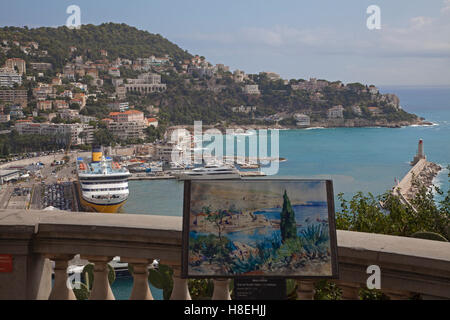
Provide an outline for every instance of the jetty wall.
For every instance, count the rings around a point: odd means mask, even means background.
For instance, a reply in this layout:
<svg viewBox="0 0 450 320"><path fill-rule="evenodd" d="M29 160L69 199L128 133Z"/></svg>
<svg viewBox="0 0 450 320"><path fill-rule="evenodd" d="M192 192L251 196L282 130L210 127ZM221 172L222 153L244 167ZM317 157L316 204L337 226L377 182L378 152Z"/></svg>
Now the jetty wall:
<svg viewBox="0 0 450 320"><path fill-rule="evenodd" d="M414 184L414 180L418 179L420 183L427 187L431 186L434 178L439 172L442 168L438 165L434 163L429 162L425 159L420 159L411 169L405 176L394 188L393 193L399 196L402 202L407 205L414 209L410 202L415 196L420 189L420 187Z"/></svg>

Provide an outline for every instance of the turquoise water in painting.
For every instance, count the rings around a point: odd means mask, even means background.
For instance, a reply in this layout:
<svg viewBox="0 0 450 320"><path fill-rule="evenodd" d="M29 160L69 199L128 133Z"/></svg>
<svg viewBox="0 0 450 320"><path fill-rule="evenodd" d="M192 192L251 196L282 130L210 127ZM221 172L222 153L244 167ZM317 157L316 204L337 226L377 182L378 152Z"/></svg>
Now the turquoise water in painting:
<svg viewBox="0 0 450 320"><path fill-rule="evenodd" d="M296 205L292 206L297 224L297 234L299 234L309 226L320 223L325 221L328 222L328 207L325 203L324 205L309 206L301 205ZM225 237L234 242L241 242L253 246L265 239L281 239L281 233L279 229L268 227L262 227L249 230L224 233ZM263 215L270 220L280 220L281 208L272 208L253 212L256 215ZM200 236L207 236L209 233L191 232L190 237L194 239Z"/></svg>

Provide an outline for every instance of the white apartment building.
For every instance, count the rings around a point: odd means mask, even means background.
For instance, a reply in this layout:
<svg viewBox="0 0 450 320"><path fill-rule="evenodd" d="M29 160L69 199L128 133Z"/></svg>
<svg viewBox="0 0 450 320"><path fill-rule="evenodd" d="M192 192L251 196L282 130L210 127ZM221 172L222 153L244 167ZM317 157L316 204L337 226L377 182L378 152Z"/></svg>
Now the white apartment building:
<svg viewBox="0 0 450 320"><path fill-rule="evenodd" d="M33 70L44 71L52 69L53 67L51 63L42 63L38 62L40 63L30 63L31 66Z"/></svg>
<svg viewBox="0 0 450 320"><path fill-rule="evenodd" d="M115 136L121 140L134 139L145 139L144 128L145 130L146 126L144 122L130 121L132 122L112 122L108 123L108 130Z"/></svg>
<svg viewBox="0 0 450 320"><path fill-rule="evenodd" d="M17 58L9 58L11 59L7 59L5 63L5 67L10 69L15 70L16 67L17 69L19 74L22 75L26 74L26 63L23 59Z"/></svg>
<svg viewBox="0 0 450 320"><path fill-rule="evenodd" d="M233 107L232 110L235 113L245 113L247 114L251 112L255 112L257 111L257 107L255 106L241 106L239 107Z"/></svg>
<svg viewBox="0 0 450 320"><path fill-rule="evenodd" d="M119 69L117 68L111 68L108 70L108 74L114 77L120 77L121 74Z"/></svg>
<svg viewBox="0 0 450 320"><path fill-rule="evenodd" d="M129 110L129 102L114 102L108 104L108 108L112 111L120 112L124 112L128 110Z"/></svg>
<svg viewBox="0 0 450 320"><path fill-rule="evenodd" d="M149 73L142 73L144 74L140 74L137 79L127 79L128 83L131 84L160 84L161 82L161 77L159 74Z"/></svg>
<svg viewBox="0 0 450 320"><path fill-rule="evenodd" d="M16 84L20 86L21 84L22 86L22 76L13 69L7 68L0 68L0 87L13 87L15 83Z"/></svg>
<svg viewBox="0 0 450 320"><path fill-rule="evenodd" d="M86 124L90 123L92 121L96 122L98 118L91 116L80 115L78 116L81 122L81 123Z"/></svg>
<svg viewBox="0 0 450 320"><path fill-rule="evenodd" d="M155 158L162 161L171 162L175 159L184 159L186 150L181 146L178 144L171 142L163 145L157 145L156 147Z"/></svg>
<svg viewBox="0 0 450 320"><path fill-rule="evenodd" d="M244 92L245 94L254 95L258 95L260 94L259 87L258 85L246 85L244 88Z"/></svg>
<svg viewBox="0 0 450 320"><path fill-rule="evenodd" d="M142 94L146 94L156 92L164 92L167 88L166 84L161 84L161 76L157 74L149 73L145 73L138 76L138 79L127 79L128 83L124 85L126 92L134 92Z"/></svg>
<svg viewBox="0 0 450 320"><path fill-rule="evenodd" d="M66 109L62 109L58 111L58 112L61 118L61 119L66 120L73 121L71 120L79 119L80 115L78 110Z"/></svg>
<svg viewBox="0 0 450 320"><path fill-rule="evenodd" d="M65 124L33 123L27 121L16 123L15 130L20 134L48 135L56 136L57 140L61 142L66 142L69 138L73 146L74 145L78 145L82 143L88 144L93 142L94 127L84 124ZM86 136L83 140L80 136L82 132L86 132Z"/></svg>

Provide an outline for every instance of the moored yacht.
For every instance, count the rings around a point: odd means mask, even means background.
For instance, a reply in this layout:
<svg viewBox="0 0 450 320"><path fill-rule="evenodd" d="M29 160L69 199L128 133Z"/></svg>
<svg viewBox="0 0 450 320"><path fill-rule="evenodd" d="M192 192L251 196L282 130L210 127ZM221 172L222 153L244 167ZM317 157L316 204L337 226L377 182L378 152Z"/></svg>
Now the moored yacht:
<svg viewBox="0 0 450 320"><path fill-rule="evenodd" d="M211 165L208 165L190 170L181 172L176 176L180 180L199 180L203 179L208 180L214 180L237 179L241 178L239 171L235 167L227 166L223 166L215 164Z"/></svg>

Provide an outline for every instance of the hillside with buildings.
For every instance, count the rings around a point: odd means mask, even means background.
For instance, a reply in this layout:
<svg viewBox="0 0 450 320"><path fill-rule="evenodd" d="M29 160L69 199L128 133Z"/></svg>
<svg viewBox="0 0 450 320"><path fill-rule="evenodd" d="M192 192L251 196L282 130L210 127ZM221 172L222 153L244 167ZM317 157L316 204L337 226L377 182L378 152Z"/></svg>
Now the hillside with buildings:
<svg viewBox="0 0 450 320"><path fill-rule="evenodd" d="M192 125L194 121L202 120L204 124L225 127L237 125L271 127L304 128L314 126L334 127L341 126L400 126L420 123L421 119L402 110L398 97L393 94L381 94L375 86L357 83L347 84L317 79L285 79L273 72L247 73L241 70L232 70L224 64L212 64L204 57L190 54L164 38L126 25L109 23L98 26L87 25L78 30L71 30L65 27L32 29L12 27L0 28L0 128L4 137L0 139L0 150L2 155L15 148L4 135L45 136L46 145L79 145L120 143L125 144L153 141L162 138L167 127L177 125Z"/></svg>

